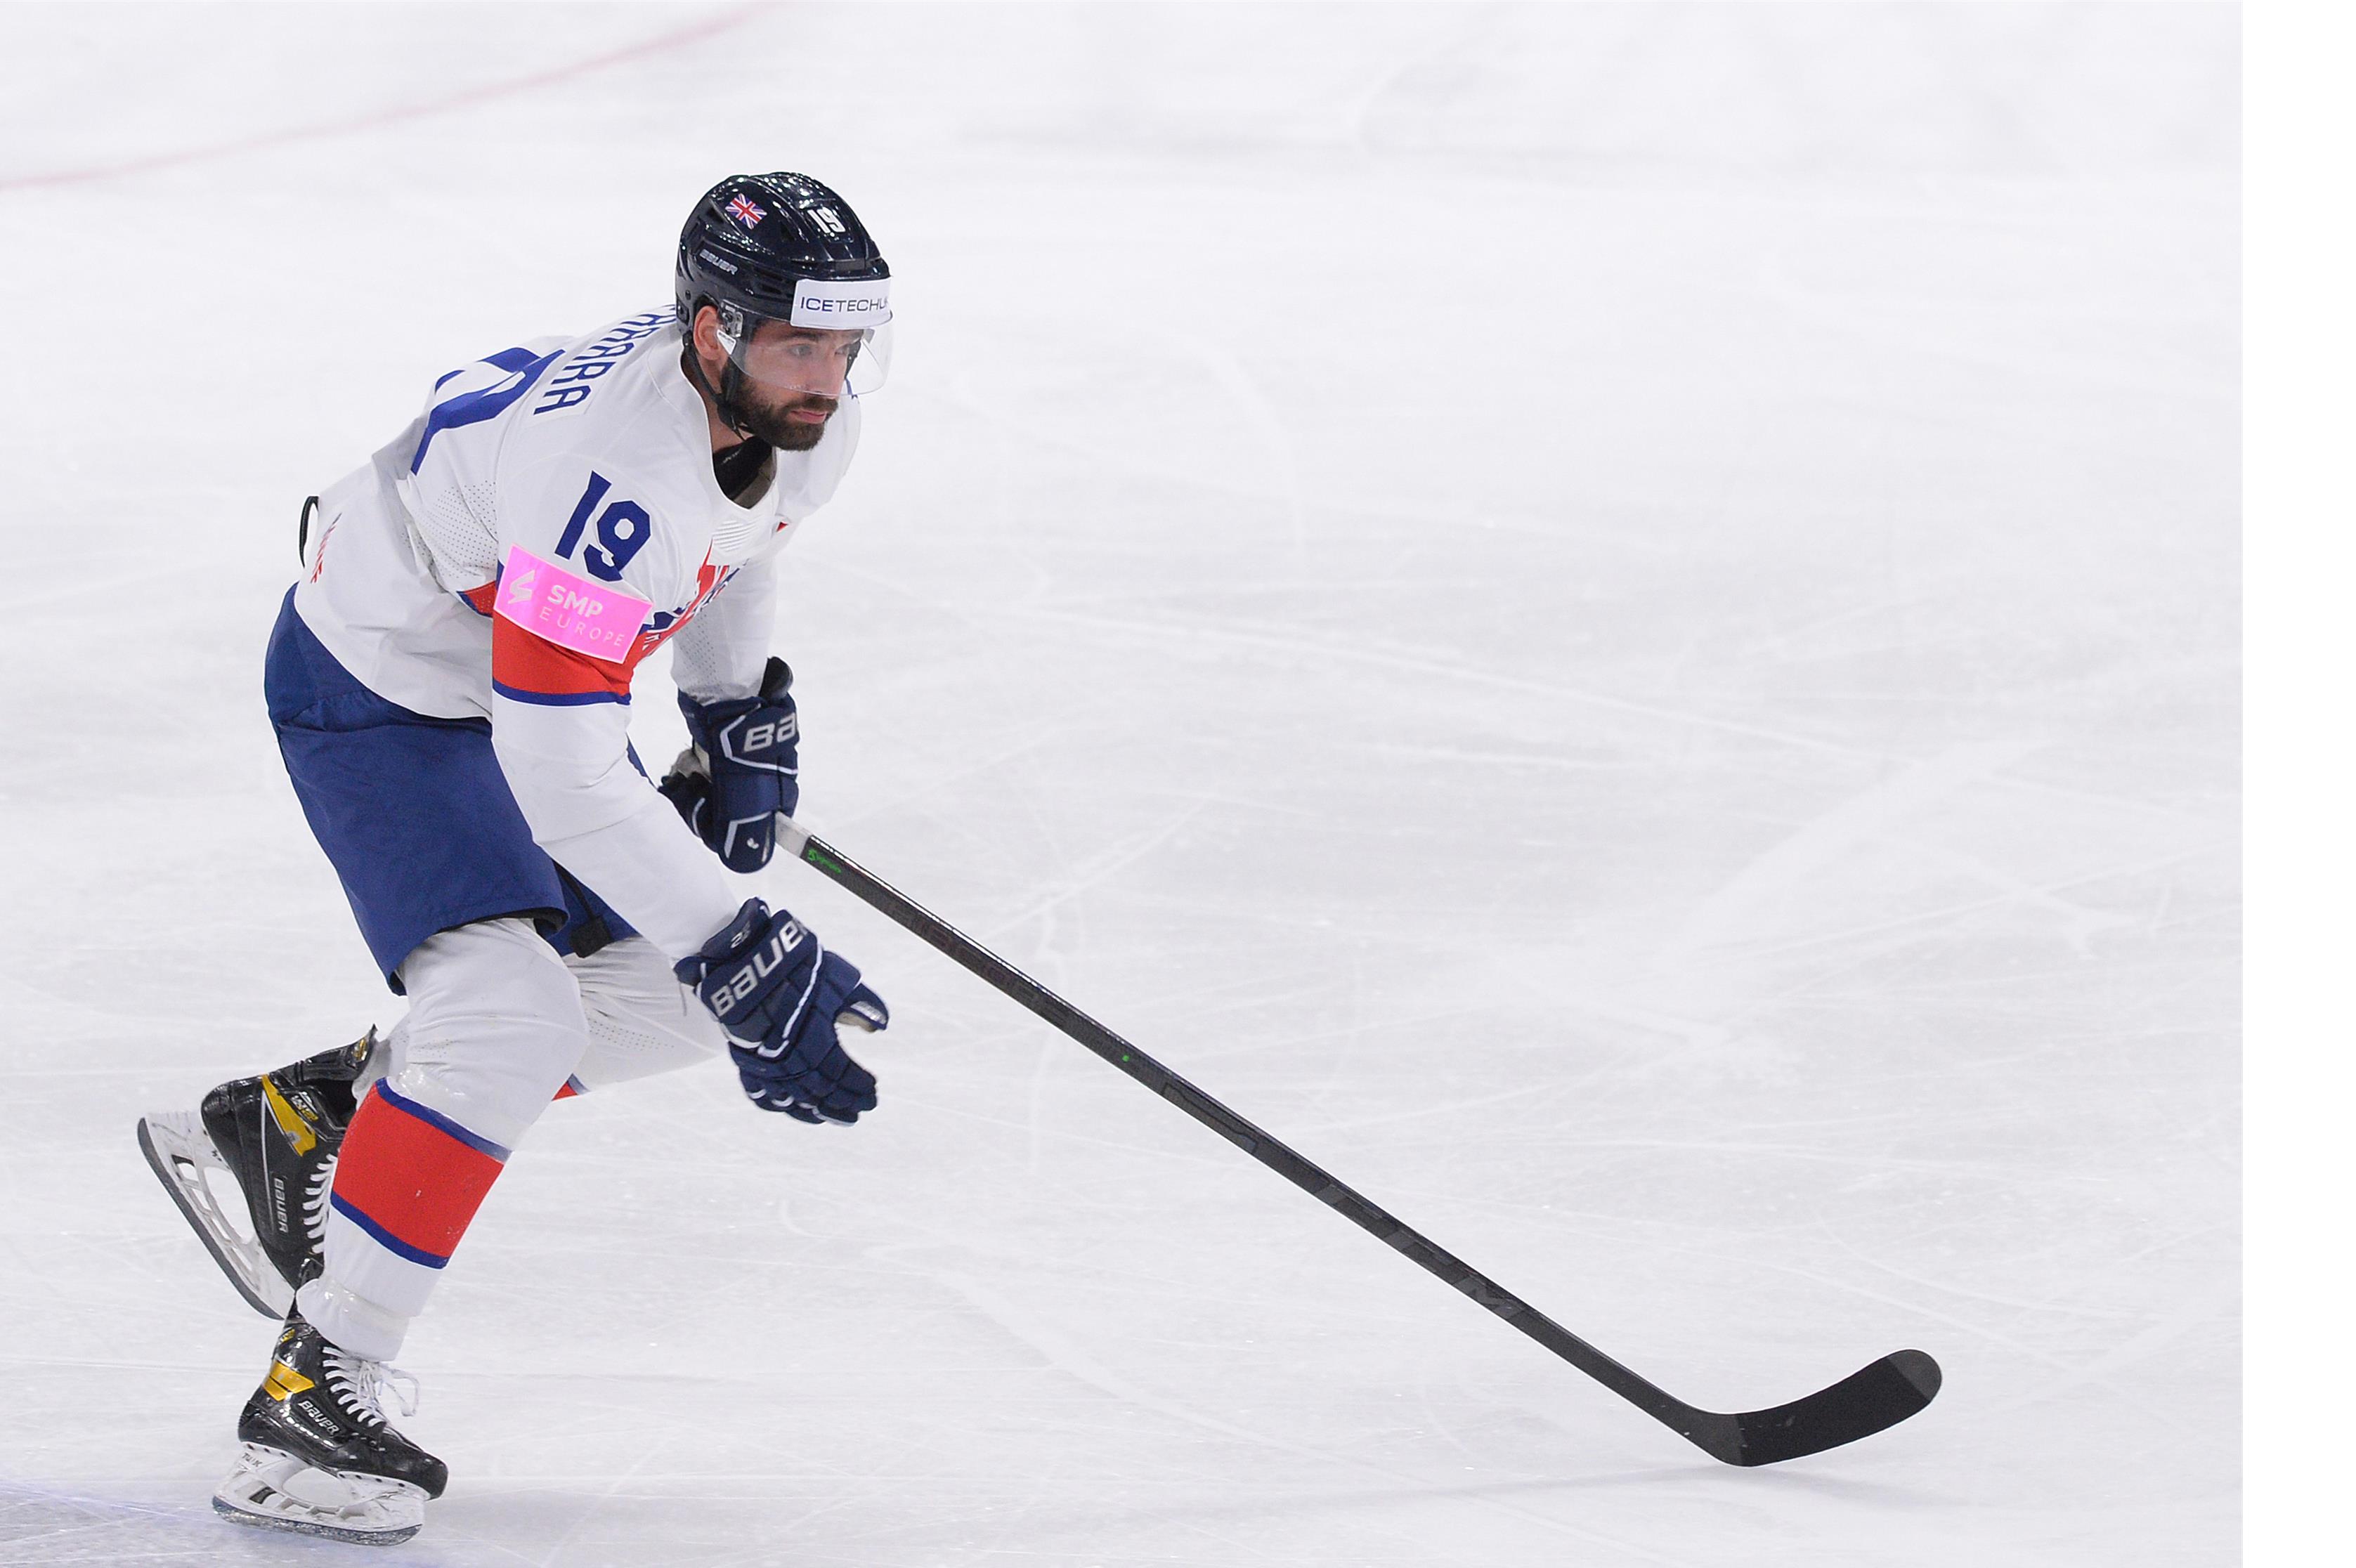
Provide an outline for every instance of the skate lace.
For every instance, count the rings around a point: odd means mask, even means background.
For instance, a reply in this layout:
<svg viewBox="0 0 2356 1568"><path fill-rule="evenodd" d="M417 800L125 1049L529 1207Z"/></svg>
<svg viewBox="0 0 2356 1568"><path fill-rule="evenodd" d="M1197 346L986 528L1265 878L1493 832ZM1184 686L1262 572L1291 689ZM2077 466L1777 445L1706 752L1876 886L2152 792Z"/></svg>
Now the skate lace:
<svg viewBox="0 0 2356 1568"><path fill-rule="evenodd" d="M416 1414L420 1384L413 1375L386 1363L368 1360L329 1344L322 1347L322 1361L329 1389L347 1411L369 1425L388 1425L380 1403L385 1392L393 1395L404 1418Z"/></svg>
<svg viewBox="0 0 2356 1568"><path fill-rule="evenodd" d="M322 1160L306 1185L303 1203L305 1230L313 1247L324 1246L328 1196L339 1154L331 1154Z"/></svg>

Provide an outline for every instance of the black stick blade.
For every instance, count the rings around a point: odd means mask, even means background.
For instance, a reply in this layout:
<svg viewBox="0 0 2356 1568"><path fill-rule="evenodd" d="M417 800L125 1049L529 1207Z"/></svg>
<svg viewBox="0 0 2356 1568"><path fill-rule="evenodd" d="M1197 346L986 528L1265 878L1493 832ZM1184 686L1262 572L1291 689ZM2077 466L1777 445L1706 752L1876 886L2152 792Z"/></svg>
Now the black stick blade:
<svg viewBox="0 0 2356 1568"><path fill-rule="evenodd" d="M1788 1404L1730 1416L1713 1416L1689 1437L1715 1457L1738 1467L1763 1466L1834 1448L1879 1433L1925 1408L1942 1387L1942 1371L1932 1357L1917 1349L1905 1349L1883 1357L1837 1383Z"/></svg>

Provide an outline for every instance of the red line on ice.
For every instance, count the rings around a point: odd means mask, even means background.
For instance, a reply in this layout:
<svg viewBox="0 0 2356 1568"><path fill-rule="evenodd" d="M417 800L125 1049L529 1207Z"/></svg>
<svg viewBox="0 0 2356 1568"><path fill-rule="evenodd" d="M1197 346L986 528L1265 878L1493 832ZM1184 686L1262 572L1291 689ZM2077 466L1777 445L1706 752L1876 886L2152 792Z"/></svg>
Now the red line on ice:
<svg viewBox="0 0 2356 1568"><path fill-rule="evenodd" d="M431 116L529 91L610 67L668 51L735 27L764 5L746 4L680 28L588 58L509 80L459 91L433 100L352 118L259 133L230 142L84 169L0 178L0 191L83 183L159 170L294 143L335 137Z"/></svg>

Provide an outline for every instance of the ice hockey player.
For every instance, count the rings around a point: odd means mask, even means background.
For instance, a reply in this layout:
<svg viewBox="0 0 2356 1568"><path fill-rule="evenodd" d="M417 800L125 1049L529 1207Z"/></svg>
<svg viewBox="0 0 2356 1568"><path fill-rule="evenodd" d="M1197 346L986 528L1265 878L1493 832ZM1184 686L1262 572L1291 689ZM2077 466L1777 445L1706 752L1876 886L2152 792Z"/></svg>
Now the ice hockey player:
<svg viewBox="0 0 2356 1568"><path fill-rule="evenodd" d="M798 725L787 666L769 655L777 552L838 487L858 441L861 405L888 365L889 269L852 208L816 179L782 173L727 178L698 201L678 244L674 307L631 315L578 337L525 342L447 372L410 426L303 512L304 564L269 639L263 687L284 759L307 821L341 880L364 941L408 1011L389 1031L209 1092L198 1110L144 1118L139 1143L181 1209L249 1303L283 1320L266 1374L237 1422L241 1449L213 1502L230 1519L369 1543L408 1539L446 1483L446 1467L389 1424L380 1401L409 1380L388 1367L503 1165L552 1100L729 1053L754 1104L806 1122L850 1124L876 1104L874 1079L844 1051L839 1031L885 1028L884 1003L807 927L731 882L765 864L798 796ZM626 730L633 669L667 642L693 744L659 788L639 767ZM216 1197L208 1171L241 1190L243 1215Z"/></svg>

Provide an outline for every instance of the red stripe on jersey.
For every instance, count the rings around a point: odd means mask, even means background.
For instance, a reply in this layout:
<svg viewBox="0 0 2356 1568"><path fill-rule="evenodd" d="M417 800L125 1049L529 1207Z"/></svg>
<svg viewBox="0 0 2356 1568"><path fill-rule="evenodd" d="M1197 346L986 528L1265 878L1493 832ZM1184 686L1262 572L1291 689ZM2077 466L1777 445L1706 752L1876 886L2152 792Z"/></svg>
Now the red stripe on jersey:
<svg viewBox="0 0 2356 1568"><path fill-rule="evenodd" d="M500 1161L391 1102L384 1094L370 1093L361 1102L341 1145L332 1187L334 1199L359 1211L377 1228L416 1252L447 1259L503 1167Z"/></svg>
<svg viewBox="0 0 2356 1568"><path fill-rule="evenodd" d="M737 570L732 566L714 566L708 552L699 569L696 592L686 605L677 612L660 627L642 630L630 656L629 664L633 667L686 625Z"/></svg>
<svg viewBox="0 0 2356 1568"><path fill-rule="evenodd" d="M553 697L608 695L626 700L629 695L631 672L640 656L636 649L628 665L616 664L559 646L499 615L492 619L492 679L497 685L519 691Z"/></svg>
<svg viewBox="0 0 2356 1568"><path fill-rule="evenodd" d="M493 614L495 606L495 596L498 583L496 580L475 588L462 592L459 596L477 611L487 617Z"/></svg>

